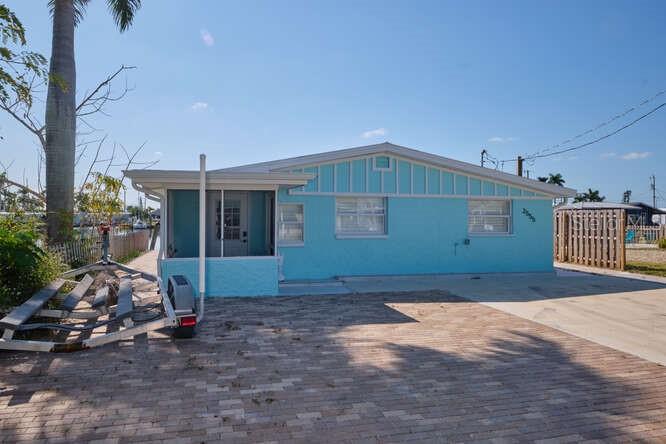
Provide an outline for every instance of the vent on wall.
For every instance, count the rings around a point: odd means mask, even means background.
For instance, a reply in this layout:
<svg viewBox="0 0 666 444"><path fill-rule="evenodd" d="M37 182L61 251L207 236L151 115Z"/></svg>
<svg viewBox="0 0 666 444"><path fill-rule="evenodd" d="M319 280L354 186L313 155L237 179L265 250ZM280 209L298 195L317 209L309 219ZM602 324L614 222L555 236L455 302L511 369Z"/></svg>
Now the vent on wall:
<svg viewBox="0 0 666 444"><path fill-rule="evenodd" d="M378 171L390 171L391 169L390 158L387 156L377 156L373 158L373 170Z"/></svg>

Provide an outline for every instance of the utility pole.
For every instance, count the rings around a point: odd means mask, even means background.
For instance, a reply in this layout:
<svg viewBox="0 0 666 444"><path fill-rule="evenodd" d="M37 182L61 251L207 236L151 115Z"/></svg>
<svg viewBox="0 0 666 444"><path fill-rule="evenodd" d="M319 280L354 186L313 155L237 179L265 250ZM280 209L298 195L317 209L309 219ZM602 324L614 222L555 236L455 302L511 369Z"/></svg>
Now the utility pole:
<svg viewBox="0 0 666 444"><path fill-rule="evenodd" d="M485 155L487 154L487 150L485 149L484 148L481 152L481 167L484 167Z"/></svg>
<svg viewBox="0 0 666 444"><path fill-rule="evenodd" d="M522 176L523 174L523 160L524 160L522 156L518 156L517 161L517 174L518 176Z"/></svg>
<svg viewBox="0 0 666 444"><path fill-rule="evenodd" d="M650 178L650 188L652 192L653 207L656 208L656 179L654 173Z"/></svg>

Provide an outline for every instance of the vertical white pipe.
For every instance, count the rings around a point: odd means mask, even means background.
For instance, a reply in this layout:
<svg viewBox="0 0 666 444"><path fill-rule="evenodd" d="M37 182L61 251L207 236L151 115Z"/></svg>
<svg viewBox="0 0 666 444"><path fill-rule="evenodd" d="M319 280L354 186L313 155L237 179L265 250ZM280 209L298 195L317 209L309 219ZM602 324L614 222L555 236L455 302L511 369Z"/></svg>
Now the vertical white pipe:
<svg viewBox="0 0 666 444"><path fill-rule="evenodd" d="M220 232L221 244L220 248L221 252L220 253L220 257L224 257L224 225L225 227L224 218L224 189L220 189L220 197L221 201L220 206L220 213L221 211L220 218Z"/></svg>
<svg viewBox="0 0 666 444"><path fill-rule="evenodd" d="M198 322L202 321L204 317L205 274L206 258L206 253L205 249L206 245L206 235L205 231L206 221L206 156L201 153L200 158L199 196L199 303L199 318Z"/></svg>
<svg viewBox="0 0 666 444"><path fill-rule="evenodd" d="M168 190L165 190L163 195L160 198L160 244L158 254L158 266L157 270L158 272L158 276L162 277L161 270L161 262L165 256L166 241L167 223L167 208Z"/></svg>
<svg viewBox="0 0 666 444"><path fill-rule="evenodd" d="M274 254L277 258L279 256L278 251L278 194L278 186L274 190L274 209L273 207L274 215L274 226L272 227L274 231Z"/></svg>

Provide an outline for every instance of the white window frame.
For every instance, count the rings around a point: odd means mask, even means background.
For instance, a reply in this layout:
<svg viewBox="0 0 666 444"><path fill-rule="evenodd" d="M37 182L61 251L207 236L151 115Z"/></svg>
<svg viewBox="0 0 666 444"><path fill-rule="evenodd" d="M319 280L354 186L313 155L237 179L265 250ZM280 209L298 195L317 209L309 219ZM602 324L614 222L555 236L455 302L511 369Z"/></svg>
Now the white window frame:
<svg viewBox="0 0 666 444"><path fill-rule="evenodd" d="M513 236L513 203L512 199L487 199L479 198L477 199L468 199L467 214L467 231L469 236ZM487 215L489 217L501 217L507 219L507 227L508 231L504 232L474 232L470 231L470 216L484 217L485 215L471 215L469 208L469 203L475 201L495 201L508 202L508 215Z"/></svg>
<svg viewBox="0 0 666 444"><path fill-rule="evenodd" d="M341 196L335 198L334 218L335 217L334 223L335 235L337 239L356 238L388 238L388 231L387 227L388 223L388 214L387 207L388 205L387 198L383 197L351 196ZM384 225L382 233L377 233L358 231L339 231L337 222L338 216L338 201L341 199L353 199L357 200L362 199L380 199L383 203L383 209ZM359 212L357 207L356 215L359 216L364 215Z"/></svg>
<svg viewBox="0 0 666 444"><path fill-rule="evenodd" d="M303 246L305 238L305 218L304 203L294 203L291 202L287 203L277 203L277 216L275 221L277 228L277 242L278 246L282 247L286 247ZM284 240L279 238L280 232L280 226L283 222L279 221L278 218L280 214L280 206L297 206L301 207L302 217L302 240ZM290 224L297 224L293 222L290 222Z"/></svg>
<svg viewBox="0 0 666 444"><path fill-rule="evenodd" d="M392 171L393 163L394 163L389 155L378 155L372 157L372 167L373 171L384 171L388 172ZM376 161L378 157L387 157L389 166L387 168L379 167L377 165Z"/></svg>

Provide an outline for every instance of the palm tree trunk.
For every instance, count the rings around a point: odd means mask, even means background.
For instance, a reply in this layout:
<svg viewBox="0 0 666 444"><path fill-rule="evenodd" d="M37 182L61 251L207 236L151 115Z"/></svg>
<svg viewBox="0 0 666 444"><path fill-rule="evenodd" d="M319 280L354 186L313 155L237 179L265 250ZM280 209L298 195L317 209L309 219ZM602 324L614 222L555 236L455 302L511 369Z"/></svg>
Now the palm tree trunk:
<svg viewBox="0 0 666 444"><path fill-rule="evenodd" d="M48 87L45 120L46 142L46 188L47 234L51 242L61 241L69 237L72 231L74 182L76 118L75 109L76 75L74 52L74 40L75 18L73 0L55 0L53 8L53 25L52 48L50 63L50 77Z"/></svg>

